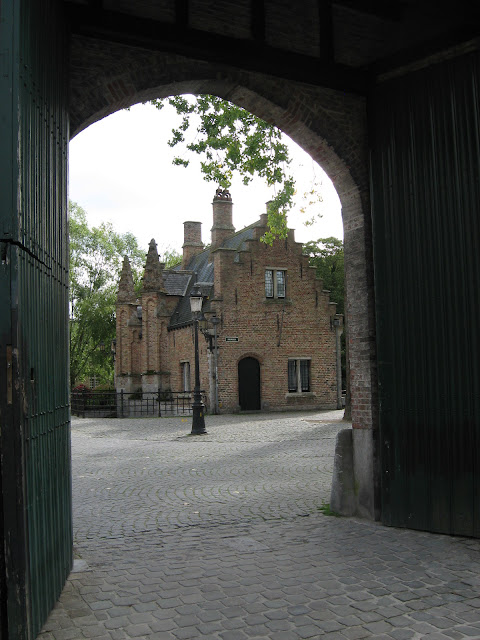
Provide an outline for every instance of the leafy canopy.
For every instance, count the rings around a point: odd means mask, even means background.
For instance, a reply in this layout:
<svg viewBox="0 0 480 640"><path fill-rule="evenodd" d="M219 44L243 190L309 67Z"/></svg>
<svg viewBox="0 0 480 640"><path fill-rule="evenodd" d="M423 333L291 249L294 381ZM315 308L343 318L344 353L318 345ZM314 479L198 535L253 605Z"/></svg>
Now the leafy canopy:
<svg viewBox="0 0 480 640"><path fill-rule="evenodd" d="M129 257L135 282L139 285L145 259L145 251L139 248L137 240L131 233L121 234L116 233L111 224L102 223L98 228L89 228L85 212L76 202L69 202L70 266L69 276L70 286L70 382L73 387L76 382L91 376L95 376L105 383L111 382L113 377L113 361L110 355L110 345L115 336L115 306L118 281L124 254Z"/></svg>
<svg viewBox="0 0 480 640"><path fill-rule="evenodd" d="M288 170L291 161L288 149L279 130L240 107L220 98L210 95L201 95L187 99L183 96L176 96L151 102L160 110L167 103L174 107L181 120L179 126L172 130L172 138L168 143L171 148L183 145L186 151L202 156L201 170L205 180L213 182L225 189L230 189L234 172L242 176L243 184L248 185L255 176L264 179L267 185L273 188L275 195L269 204L268 217L269 229L264 238L264 242L271 243L275 237L285 238L287 234L287 212L292 207L295 190L295 182ZM178 155L173 161L175 165L187 167L190 161L182 155ZM187 134L193 123L198 123L195 134L187 138Z"/></svg>
<svg viewBox="0 0 480 640"><path fill-rule="evenodd" d="M309 256L309 265L316 268L316 276L322 279L324 288L330 292L330 301L337 303L336 313L345 315L344 282L344 247L342 241L334 237L329 237L307 242L303 247L304 254ZM345 332L343 332L341 338L341 350L342 374L343 384L346 385L347 376L346 371L346 349Z"/></svg>
<svg viewBox="0 0 480 640"><path fill-rule="evenodd" d="M337 303L337 313L344 314L344 249L342 241L334 237L323 238L305 243L303 247L304 254L308 256L310 266L316 267L316 276L322 279L324 288L330 292L330 300Z"/></svg>
<svg viewBox="0 0 480 640"><path fill-rule="evenodd" d="M182 255L174 249L167 247L159 256L159 261L165 264L164 269L171 269L182 262Z"/></svg>

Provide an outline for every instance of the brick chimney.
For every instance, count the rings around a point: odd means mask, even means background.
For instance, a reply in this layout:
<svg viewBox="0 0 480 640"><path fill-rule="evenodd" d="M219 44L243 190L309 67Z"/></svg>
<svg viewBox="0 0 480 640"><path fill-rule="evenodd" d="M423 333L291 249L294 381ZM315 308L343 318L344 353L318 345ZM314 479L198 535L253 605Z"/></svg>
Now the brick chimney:
<svg viewBox="0 0 480 640"><path fill-rule="evenodd" d="M230 193L226 190L218 188L213 201L213 225L211 230L212 236L212 251L223 244L224 240L231 236L236 232L232 222L232 209L233 205Z"/></svg>
<svg viewBox="0 0 480 640"><path fill-rule="evenodd" d="M198 254L203 250L204 246L202 242L201 231L201 222L187 221L184 224L184 242L183 247L182 270L187 268L192 258Z"/></svg>

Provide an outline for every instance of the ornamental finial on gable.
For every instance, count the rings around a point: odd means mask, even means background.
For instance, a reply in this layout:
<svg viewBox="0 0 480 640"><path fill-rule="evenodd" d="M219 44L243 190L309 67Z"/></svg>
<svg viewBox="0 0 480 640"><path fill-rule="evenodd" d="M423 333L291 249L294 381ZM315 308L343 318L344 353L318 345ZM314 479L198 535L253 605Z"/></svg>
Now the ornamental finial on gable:
<svg viewBox="0 0 480 640"><path fill-rule="evenodd" d="M153 291L166 292L163 277L163 264L159 262L159 258L157 250L157 245L154 239L150 240L146 261L145 270L142 282L142 291Z"/></svg>
<svg viewBox="0 0 480 640"><path fill-rule="evenodd" d="M222 200L231 201L232 199L230 192L226 189L222 189L220 186L216 191L214 198L214 200Z"/></svg>
<svg viewBox="0 0 480 640"><path fill-rule="evenodd" d="M133 276L129 260L127 256L124 256L117 297L117 302L122 303L127 303L135 302L136 295L135 297Z"/></svg>

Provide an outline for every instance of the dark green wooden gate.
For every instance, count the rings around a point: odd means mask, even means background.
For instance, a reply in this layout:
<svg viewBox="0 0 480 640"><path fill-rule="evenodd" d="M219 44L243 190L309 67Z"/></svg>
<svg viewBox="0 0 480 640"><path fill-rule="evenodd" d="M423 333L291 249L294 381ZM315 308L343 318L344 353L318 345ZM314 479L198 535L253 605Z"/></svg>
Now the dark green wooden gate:
<svg viewBox="0 0 480 640"><path fill-rule="evenodd" d="M3 0L0 5L0 195L0 270L0 396L2 520L0 531L4 541L1 569L2 600L2 637L18 640L35 638L60 593L72 563L70 444L68 393L68 240L66 224L68 119L65 74L67 59L66 33L60 11L61 3L51 0Z"/></svg>
<svg viewBox="0 0 480 640"><path fill-rule="evenodd" d="M382 517L385 524L470 536L480 536L480 351L478 325L480 314L480 58L477 52L378 85L370 100L375 271L380 399L380 444L382 467Z"/></svg>

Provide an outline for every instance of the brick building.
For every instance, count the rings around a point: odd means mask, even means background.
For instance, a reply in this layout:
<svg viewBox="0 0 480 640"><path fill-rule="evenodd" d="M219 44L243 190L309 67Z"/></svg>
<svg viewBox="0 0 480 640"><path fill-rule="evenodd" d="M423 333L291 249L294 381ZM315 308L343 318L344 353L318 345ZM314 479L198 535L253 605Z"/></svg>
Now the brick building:
<svg viewBox="0 0 480 640"><path fill-rule="evenodd" d="M337 407L336 372L336 339L334 319L342 319L336 313L336 306L302 253L302 245L294 240L294 230L289 230L287 240L276 240L271 247L260 241L266 230L267 214L261 215L259 221L236 233L232 221L232 199L228 192L218 190L213 201L213 219L211 245L205 249L201 235L201 222L185 222L182 264L168 271L159 260L155 240L150 242L140 300L136 299L129 261L125 258L117 297L116 390L152 392L172 390L190 393L194 384L194 326L189 297L193 287L200 288L204 299L202 311L204 319L200 324L206 338L199 341L201 388L206 391L208 409L214 410L217 396L219 412L262 409L275 410ZM215 384L215 323L216 321L218 388Z"/></svg>

